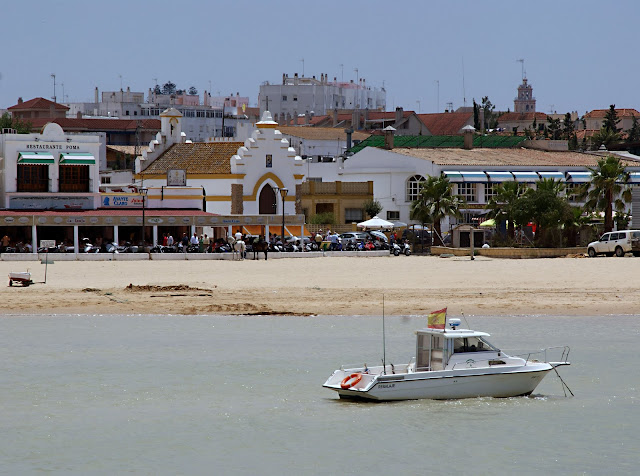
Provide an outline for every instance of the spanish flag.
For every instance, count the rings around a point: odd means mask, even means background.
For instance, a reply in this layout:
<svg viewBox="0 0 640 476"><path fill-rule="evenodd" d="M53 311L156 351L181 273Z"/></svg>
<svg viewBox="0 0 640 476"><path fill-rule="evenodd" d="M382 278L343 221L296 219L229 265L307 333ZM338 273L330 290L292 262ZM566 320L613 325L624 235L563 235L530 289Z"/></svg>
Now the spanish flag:
<svg viewBox="0 0 640 476"><path fill-rule="evenodd" d="M445 328L447 308L431 312L428 316L428 328L443 329Z"/></svg>

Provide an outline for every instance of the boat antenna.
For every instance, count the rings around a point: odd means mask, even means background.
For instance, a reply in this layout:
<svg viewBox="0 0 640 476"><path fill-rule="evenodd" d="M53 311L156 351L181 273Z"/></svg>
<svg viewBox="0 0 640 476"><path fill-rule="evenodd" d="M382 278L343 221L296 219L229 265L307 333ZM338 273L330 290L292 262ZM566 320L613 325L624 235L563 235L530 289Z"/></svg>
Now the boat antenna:
<svg viewBox="0 0 640 476"><path fill-rule="evenodd" d="M383 374L386 375L386 353L385 332L385 310L384 293L382 296L382 311L383 309L382 317L382 321L383 341Z"/></svg>
<svg viewBox="0 0 640 476"><path fill-rule="evenodd" d="M470 326L464 314L464 312L461 312L461 314L466 324L468 330L469 328L470 330Z"/></svg>

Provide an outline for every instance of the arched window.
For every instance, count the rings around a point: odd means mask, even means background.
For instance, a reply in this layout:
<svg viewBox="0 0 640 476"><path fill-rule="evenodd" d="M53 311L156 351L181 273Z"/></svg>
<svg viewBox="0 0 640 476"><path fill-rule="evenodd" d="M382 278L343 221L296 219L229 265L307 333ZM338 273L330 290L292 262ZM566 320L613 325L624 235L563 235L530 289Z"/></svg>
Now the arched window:
<svg viewBox="0 0 640 476"><path fill-rule="evenodd" d="M421 186L422 182L426 181L425 177L418 175L414 175L407 180L406 185L406 201L411 202L417 199Z"/></svg>

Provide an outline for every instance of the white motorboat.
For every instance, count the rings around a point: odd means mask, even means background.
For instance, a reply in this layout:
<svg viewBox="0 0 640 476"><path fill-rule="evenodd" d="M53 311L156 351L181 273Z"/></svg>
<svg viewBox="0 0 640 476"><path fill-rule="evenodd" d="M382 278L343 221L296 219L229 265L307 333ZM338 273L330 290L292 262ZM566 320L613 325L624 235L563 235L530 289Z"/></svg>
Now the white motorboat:
<svg viewBox="0 0 640 476"><path fill-rule="evenodd" d="M10 272L8 276L9 278L9 286L13 286L14 282L22 284L24 286L28 286L33 283L30 272Z"/></svg>
<svg viewBox="0 0 640 476"><path fill-rule="evenodd" d="M549 371L563 365L569 365L568 358L569 350L567 346L550 348L519 356L509 356L487 341L489 334L467 329L459 329L460 319L450 319L443 329L427 328L416 331L416 354L408 364L386 364L379 366L343 366L329 377L323 386L337 392L341 398L362 399L378 401L421 399L454 399L484 397L509 397L530 395ZM547 356L560 356L559 361L549 362Z"/></svg>

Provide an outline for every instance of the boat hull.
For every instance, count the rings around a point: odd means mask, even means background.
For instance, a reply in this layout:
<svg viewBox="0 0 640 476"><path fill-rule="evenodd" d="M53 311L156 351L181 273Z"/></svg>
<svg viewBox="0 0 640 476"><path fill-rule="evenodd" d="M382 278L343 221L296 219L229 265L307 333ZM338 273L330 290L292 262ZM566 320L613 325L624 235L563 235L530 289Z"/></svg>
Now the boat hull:
<svg viewBox="0 0 640 476"><path fill-rule="evenodd" d="M443 372L438 375L425 375L434 373L429 372L412 374L400 376L385 376L384 379L375 378L363 388L343 389L339 386L325 384L325 387L336 390L341 398L374 400L383 401L422 399L458 399L482 397L493 397L502 398L528 395L532 393L545 376L553 368L548 364L541 364L533 366L526 366L506 372L482 373L461 373Z"/></svg>

